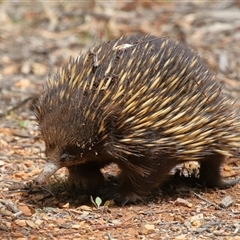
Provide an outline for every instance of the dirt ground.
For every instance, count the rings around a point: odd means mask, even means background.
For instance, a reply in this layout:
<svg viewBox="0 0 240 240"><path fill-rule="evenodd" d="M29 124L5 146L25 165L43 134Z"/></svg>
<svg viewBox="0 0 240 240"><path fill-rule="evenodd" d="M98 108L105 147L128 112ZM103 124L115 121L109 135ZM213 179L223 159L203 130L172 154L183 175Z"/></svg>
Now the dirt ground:
<svg viewBox="0 0 240 240"><path fill-rule="evenodd" d="M84 195L77 198L65 185L66 169L59 170L48 184L38 189L24 190L22 184L34 179L41 170L45 162L44 144L39 133L32 107L36 94L39 94L49 74L54 74L57 68L65 63L71 56L76 57L81 51L85 52L92 44L134 33L164 35L189 45L201 55L212 70L217 72L218 80L225 86L225 90L236 100L236 107L240 108L240 1L234 1L139 1L100 1L50 2L46 1L22 2L0 1L0 197L0 239L106 239L110 240L127 239L235 239L240 239L240 184L227 189L209 189L180 180L171 180L144 202L139 202L121 207L116 205L111 201L100 201L103 199ZM222 173L226 176L235 176L240 174L240 160L230 159L229 163L223 166Z"/></svg>

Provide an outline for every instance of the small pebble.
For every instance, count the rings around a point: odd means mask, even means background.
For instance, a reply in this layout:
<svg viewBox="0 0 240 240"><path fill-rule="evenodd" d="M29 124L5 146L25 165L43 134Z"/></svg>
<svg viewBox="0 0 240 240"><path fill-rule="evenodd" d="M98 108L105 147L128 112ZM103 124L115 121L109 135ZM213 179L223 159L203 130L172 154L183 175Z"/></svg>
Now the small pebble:
<svg viewBox="0 0 240 240"><path fill-rule="evenodd" d="M232 205L233 203L233 201L230 195L228 195L222 199L219 205L221 207L226 208Z"/></svg>
<svg viewBox="0 0 240 240"><path fill-rule="evenodd" d="M194 228L196 229L200 227L204 224L204 219L203 214L198 214L190 218L190 221L193 229Z"/></svg>
<svg viewBox="0 0 240 240"><path fill-rule="evenodd" d="M192 207L192 203L190 203L190 202L186 200L181 198L177 198L176 202L175 200L175 205L180 206L186 206L190 208Z"/></svg>
<svg viewBox="0 0 240 240"><path fill-rule="evenodd" d="M155 225L151 224L143 224L141 227L140 231L138 232L141 234L146 235L152 233L155 228Z"/></svg>

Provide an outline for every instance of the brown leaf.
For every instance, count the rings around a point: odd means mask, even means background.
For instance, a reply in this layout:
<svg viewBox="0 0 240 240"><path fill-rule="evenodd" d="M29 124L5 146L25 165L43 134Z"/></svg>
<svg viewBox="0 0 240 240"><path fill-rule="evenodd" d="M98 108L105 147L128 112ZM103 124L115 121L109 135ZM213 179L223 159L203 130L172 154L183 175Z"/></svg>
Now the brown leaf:
<svg viewBox="0 0 240 240"><path fill-rule="evenodd" d="M18 219L14 221L17 225L22 227L26 226L26 220L24 220Z"/></svg>
<svg viewBox="0 0 240 240"><path fill-rule="evenodd" d="M19 210L22 211L25 216L31 216L33 214L34 210L32 208L32 210L26 205L20 204L18 207Z"/></svg>
<svg viewBox="0 0 240 240"><path fill-rule="evenodd" d="M28 88L30 85L30 80L26 78L24 78L18 81L14 84L16 86L14 87L23 88Z"/></svg>

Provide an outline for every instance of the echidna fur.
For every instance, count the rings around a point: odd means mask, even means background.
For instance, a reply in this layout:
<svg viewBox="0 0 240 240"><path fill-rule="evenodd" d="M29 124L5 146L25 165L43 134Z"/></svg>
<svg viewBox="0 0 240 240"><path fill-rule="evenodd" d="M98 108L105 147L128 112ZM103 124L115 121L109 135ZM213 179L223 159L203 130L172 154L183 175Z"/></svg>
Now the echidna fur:
<svg viewBox="0 0 240 240"><path fill-rule="evenodd" d="M107 42L91 49L85 54L80 55L77 59L70 59L67 65L60 69L54 78L49 79L36 107L36 114L42 136L45 142L48 161L44 169L35 182L42 183L58 169L62 167L68 167L70 173L69 181L81 187L87 187L102 180L102 174L98 169L112 162L117 163L121 170L119 177L120 185L117 191L118 196L132 200L142 197L155 187L162 183L171 169L176 165L185 161L198 161L200 165L200 178L209 186L222 186L235 184L238 180L229 182L222 180L220 174L220 167L226 156L239 156L240 136L240 124L238 112L234 109L233 101L222 93L221 87L213 74L198 55L190 48L164 37L144 36L130 36Z"/></svg>

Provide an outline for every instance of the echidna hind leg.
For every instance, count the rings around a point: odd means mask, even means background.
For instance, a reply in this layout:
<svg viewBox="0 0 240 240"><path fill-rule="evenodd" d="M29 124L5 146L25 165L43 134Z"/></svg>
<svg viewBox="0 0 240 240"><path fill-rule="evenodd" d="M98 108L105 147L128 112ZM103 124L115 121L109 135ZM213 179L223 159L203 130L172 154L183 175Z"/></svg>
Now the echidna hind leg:
<svg viewBox="0 0 240 240"><path fill-rule="evenodd" d="M76 165L75 165L68 167L69 173L68 181L70 185L70 186L74 187L79 190L92 190L96 189L104 182L104 178L100 170L100 167L98 163L94 162L89 162L91 163L87 163Z"/></svg>
<svg viewBox="0 0 240 240"><path fill-rule="evenodd" d="M220 167L224 161L225 160L225 156L220 155L216 154L216 155L209 156L200 162L200 182L208 187L221 187L219 188L229 187L234 185L240 182L240 178L238 178L231 180L223 180L223 179L220 172Z"/></svg>

